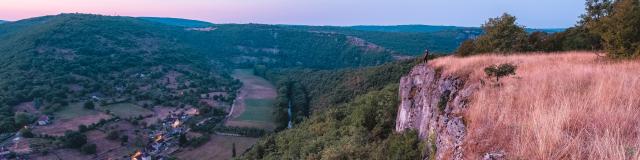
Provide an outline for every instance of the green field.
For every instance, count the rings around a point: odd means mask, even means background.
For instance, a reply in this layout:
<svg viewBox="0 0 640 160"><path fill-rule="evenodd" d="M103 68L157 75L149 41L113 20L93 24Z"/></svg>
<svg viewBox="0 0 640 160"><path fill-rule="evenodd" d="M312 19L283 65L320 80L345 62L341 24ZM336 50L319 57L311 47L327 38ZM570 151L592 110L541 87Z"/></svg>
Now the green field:
<svg viewBox="0 0 640 160"><path fill-rule="evenodd" d="M122 118L126 118L139 116L143 116L151 114L153 114L153 112L147 109L141 107L137 105L130 103L116 103L118 104L114 104L101 107L101 108L105 110L109 110L111 112L115 115Z"/></svg>
<svg viewBox="0 0 640 160"><path fill-rule="evenodd" d="M259 121L271 123L274 121L273 112L274 106L273 108L274 100L272 99L246 99L245 101L246 109L240 116L235 119L235 120L244 121Z"/></svg>
<svg viewBox="0 0 640 160"><path fill-rule="evenodd" d="M84 102L80 102L76 103L73 103L65 107L64 107L59 111L54 113L54 117L58 119L71 119L82 116L91 115L95 115L99 113L100 112L95 110L85 109L83 106Z"/></svg>

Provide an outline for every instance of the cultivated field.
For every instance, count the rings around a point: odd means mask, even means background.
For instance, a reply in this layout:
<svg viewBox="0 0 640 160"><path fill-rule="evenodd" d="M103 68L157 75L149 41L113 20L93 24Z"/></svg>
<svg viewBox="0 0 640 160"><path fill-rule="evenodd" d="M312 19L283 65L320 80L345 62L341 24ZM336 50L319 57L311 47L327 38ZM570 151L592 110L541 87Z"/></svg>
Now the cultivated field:
<svg viewBox="0 0 640 160"><path fill-rule="evenodd" d="M54 135L58 136L63 135L65 131L70 130L78 130L78 126L83 125L88 125L99 122L102 119L107 119L111 118L111 116L101 112L94 110L87 109L83 108L83 103L75 103L70 105L55 113L54 113L53 117L55 117L51 124L44 126L37 126L33 129L34 133L43 134Z"/></svg>
<svg viewBox="0 0 640 160"><path fill-rule="evenodd" d="M468 126L468 132L464 145L467 151L475 152L465 155L472 159L480 159L483 153L505 150L507 159L528 159L532 157L536 159L640 159L640 109L640 60L616 61L599 58L594 53L563 53L554 54L515 55L511 56L486 55L463 58L453 57L446 57L434 60L428 65L444 68L444 74L468 75L468 82L486 81L487 85L482 85L472 99L465 120ZM484 76L483 68L492 64L508 63L518 65L517 76L501 79L502 86L497 86Z"/></svg>
<svg viewBox="0 0 640 160"><path fill-rule="evenodd" d="M275 86L263 78L253 75L252 70L248 69L239 69L234 71L233 77L242 81L243 85L240 90L232 111L231 120L227 121L225 124L229 126L250 127L255 127L267 129L275 129L275 124L273 118L273 103L277 95Z"/></svg>
<svg viewBox="0 0 640 160"><path fill-rule="evenodd" d="M131 103L116 103L118 104L114 104L100 107L102 109L111 111L113 114L119 117L124 118L128 118L132 117L143 116L152 115L154 112Z"/></svg>
<svg viewBox="0 0 640 160"><path fill-rule="evenodd" d="M174 155L180 159L199 160L226 160L232 158L232 146L234 142L236 146L236 155L239 156L246 150L252 146L258 139L256 138L242 137L226 136L212 135L211 139L205 144L197 148L186 148L179 152Z"/></svg>

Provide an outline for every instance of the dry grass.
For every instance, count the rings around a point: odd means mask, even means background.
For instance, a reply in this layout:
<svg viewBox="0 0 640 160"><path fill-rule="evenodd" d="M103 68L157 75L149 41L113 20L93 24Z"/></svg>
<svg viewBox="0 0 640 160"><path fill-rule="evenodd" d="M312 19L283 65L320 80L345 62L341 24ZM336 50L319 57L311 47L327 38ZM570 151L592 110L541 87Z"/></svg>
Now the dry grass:
<svg viewBox="0 0 640 160"><path fill-rule="evenodd" d="M501 79L502 86L497 86L486 83L475 93L465 117L469 129L464 145L468 159L477 159L486 152L505 151L508 159L639 159L640 136L640 60L622 61L600 60L594 53L569 52L556 54L536 54L507 56L487 55L463 58L455 57L445 57L429 62L432 67L443 67L444 74L453 74L466 75L470 83L491 81L484 76L483 68L492 64L511 63L518 65L517 76Z"/></svg>

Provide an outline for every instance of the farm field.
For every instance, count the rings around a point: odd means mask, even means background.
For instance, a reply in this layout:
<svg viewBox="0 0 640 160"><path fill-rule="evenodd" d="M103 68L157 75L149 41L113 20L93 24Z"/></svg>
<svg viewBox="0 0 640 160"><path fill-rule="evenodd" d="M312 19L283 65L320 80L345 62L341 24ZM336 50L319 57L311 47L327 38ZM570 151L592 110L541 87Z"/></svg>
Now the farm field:
<svg viewBox="0 0 640 160"><path fill-rule="evenodd" d="M277 95L276 91L276 87L264 78L253 75L253 70L249 69L236 69L232 76L235 78L240 80L243 84L242 88L241 88L231 111L230 120L225 123L227 126L246 127L256 127L271 130L275 128L273 113L275 99Z"/></svg>
<svg viewBox="0 0 640 160"><path fill-rule="evenodd" d="M51 124L44 126L37 126L33 129L34 133L53 135L58 136L63 135L65 131L70 130L77 130L79 125L88 125L99 122L102 119L108 119L112 117L107 114L100 112L96 110L92 110L83 108L83 103L79 102L80 103L74 103L53 114L54 119L53 119Z"/></svg>
<svg viewBox="0 0 640 160"><path fill-rule="evenodd" d="M235 143L236 149L236 155L240 155L246 150L252 146L258 139L257 138L241 137L228 136L212 135L210 141L203 145L197 148L188 148L181 151L174 155L180 159L201 160L224 160L232 158L232 151L233 143Z"/></svg>
<svg viewBox="0 0 640 160"><path fill-rule="evenodd" d="M54 117L57 119L62 120L68 120L84 116L95 115L100 114L100 112L96 110L86 109L83 107L84 102L79 102L77 103L73 103L64 108L59 111L54 113Z"/></svg>
<svg viewBox="0 0 640 160"><path fill-rule="evenodd" d="M245 99L245 112L243 113L235 119L237 120L244 121L255 121L270 122L274 120L273 114L273 110L274 100L272 99Z"/></svg>
<svg viewBox="0 0 640 160"><path fill-rule="evenodd" d="M101 109L108 110L114 114L115 115L122 118L128 118L140 116L152 115L154 112L131 103L116 103L118 104L114 104L101 107Z"/></svg>

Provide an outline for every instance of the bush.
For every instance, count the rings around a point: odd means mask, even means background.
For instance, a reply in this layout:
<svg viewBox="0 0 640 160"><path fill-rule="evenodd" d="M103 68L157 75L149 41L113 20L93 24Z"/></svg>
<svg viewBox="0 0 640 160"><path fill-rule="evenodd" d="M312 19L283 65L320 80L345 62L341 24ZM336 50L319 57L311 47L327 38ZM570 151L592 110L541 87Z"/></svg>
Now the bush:
<svg viewBox="0 0 640 160"><path fill-rule="evenodd" d="M74 148L79 148L85 144L86 144L87 140L87 137L83 134L80 132L66 131L64 137L63 135L62 141L65 147Z"/></svg>
<svg viewBox="0 0 640 160"><path fill-rule="evenodd" d="M95 108L95 104L91 101L88 101L84 103L84 108L87 109L94 109Z"/></svg>
<svg viewBox="0 0 640 160"><path fill-rule="evenodd" d="M86 144L82 146L80 150L82 150L80 151L86 154L95 154L96 152L97 147L96 144Z"/></svg>
<svg viewBox="0 0 640 160"><path fill-rule="evenodd" d="M21 129L20 130L20 134L22 137L29 138L33 138L34 136L34 135L31 131L31 129L27 128L23 128Z"/></svg>
<svg viewBox="0 0 640 160"><path fill-rule="evenodd" d="M496 78L496 82L499 82L499 79L502 77L510 75L515 75L515 72L517 68L518 67L514 65L509 63L505 63L498 66L494 65L489 66L484 69L485 72L488 77L494 77Z"/></svg>
<svg viewBox="0 0 640 160"><path fill-rule="evenodd" d="M110 140L117 140L120 136L119 132L114 130L115 131L110 131L107 136L106 138Z"/></svg>
<svg viewBox="0 0 640 160"><path fill-rule="evenodd" d="M78 126L79 132L85 132L89 130L89 128L85 125L82 124Z"/></svg>

